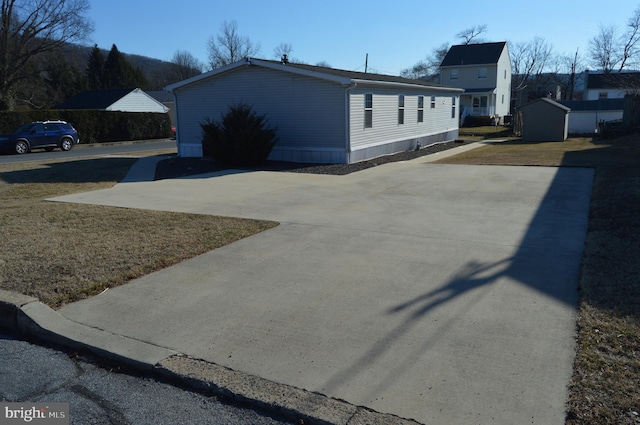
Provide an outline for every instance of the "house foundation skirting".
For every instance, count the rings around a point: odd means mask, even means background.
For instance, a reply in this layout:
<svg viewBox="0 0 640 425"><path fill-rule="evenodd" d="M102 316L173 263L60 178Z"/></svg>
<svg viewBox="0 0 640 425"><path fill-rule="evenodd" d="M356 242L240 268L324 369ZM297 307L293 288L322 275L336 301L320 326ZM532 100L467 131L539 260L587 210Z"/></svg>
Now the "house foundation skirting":
<svg viewBox="0 0 640 425"><path fill-rule="evenodd" d="M270 155L268 160L307 163L355 163L383 156L423 148L438 143L455 140L459 137L459 129L451 130L431 135L385 143L373 146L368 146L348 152L343 149L331 149L313 148L302 146L275 146ZM182 157L202 157L202 149L201 144L189 144L183 143L179 144L178 155Z"/></svg>
<svg viewBox="0 0 640 425"><path fill-rule="evenodd" d="M456 140L459 135L459 131L456 127L456 129L422 137L407 139L390 143L367 147L352 151L348 157L347 163L353 163L376 158L382 156L423 148L438 143Z"/></svg>
<svg viewBox="0 0 640 425"><path fill-rule="evenodd" d="M344 149L334 148L336 149L324 148L326 149L301 146L278 146L276 143L268 158L269 160L302 163L345 163L346 154Z"/></svg>

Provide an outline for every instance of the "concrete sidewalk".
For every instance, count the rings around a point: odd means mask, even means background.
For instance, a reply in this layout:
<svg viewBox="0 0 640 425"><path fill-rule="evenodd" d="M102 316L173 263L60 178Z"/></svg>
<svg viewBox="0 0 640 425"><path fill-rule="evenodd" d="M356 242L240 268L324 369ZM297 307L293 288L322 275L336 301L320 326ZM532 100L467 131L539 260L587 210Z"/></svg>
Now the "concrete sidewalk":
<svg viewBox="0 0 640 425"><path fill-rule="evenodd" d="M577 281L585 233L593 173L590 169L433 165L423 158L407 162L388 164L343 177L271 172L230 172L153 182L143 176L153 167L149 159L139 163L136 172L111 189L56 198L61 201L277 220L280 226L64 308L56 313L69 321L120 338L164 350L165 360L150 359L148 364L214 364L278 388L281 383L309 406L316 406L315 397L340 405L332 412L344 419L321 418L330 423L354 423L354 412L373 414L359 405L387 414L369 422L407 418L423 423L563 424L567 384L571 375Z"/></svg>

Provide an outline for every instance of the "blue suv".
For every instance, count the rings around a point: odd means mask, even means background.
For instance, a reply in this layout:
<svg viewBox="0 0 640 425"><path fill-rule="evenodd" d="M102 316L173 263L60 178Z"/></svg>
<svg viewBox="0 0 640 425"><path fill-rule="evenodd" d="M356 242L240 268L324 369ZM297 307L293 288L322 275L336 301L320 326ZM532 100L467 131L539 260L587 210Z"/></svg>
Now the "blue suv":
<svg viewBox="0 0 640 425"><path fill-rule="evenodd" d="M29 152L35 148L42 148L50 152L57 147L64 151L69 151L75 144L79 143L79 138L76 129L70 124L64 121L45 121L43 122L35 122L23 125L16 130L11 134L0 137L0 148L11 151L18 154L24 154Z"/></svg>

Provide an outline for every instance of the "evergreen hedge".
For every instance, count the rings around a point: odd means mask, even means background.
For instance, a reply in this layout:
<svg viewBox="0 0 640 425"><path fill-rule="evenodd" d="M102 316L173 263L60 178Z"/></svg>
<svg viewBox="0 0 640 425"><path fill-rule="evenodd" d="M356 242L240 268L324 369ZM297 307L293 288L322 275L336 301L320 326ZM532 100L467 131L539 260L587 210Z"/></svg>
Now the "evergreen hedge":
<svg viewBox="0 0 640 425"><path fill-rule="evenodd" d="M63 120L72 124L77 130L81 143L96 143L116 141L124 141L167 138L171 136L171 126L169 114L163 113L150 113L88 110L29 110L27 111L0 111L0 134L10 133L23 124L35 121L58 120Z"/></svg>

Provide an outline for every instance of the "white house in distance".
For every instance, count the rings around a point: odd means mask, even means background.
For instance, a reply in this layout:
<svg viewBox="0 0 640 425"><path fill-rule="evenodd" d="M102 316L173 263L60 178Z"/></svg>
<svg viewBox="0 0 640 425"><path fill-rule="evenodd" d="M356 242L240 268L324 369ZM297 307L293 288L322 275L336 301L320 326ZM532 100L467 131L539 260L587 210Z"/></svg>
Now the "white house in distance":
<svg viewBox="0 0 640 425"><path fill-rule="evenodd" d="M459 97L463 90L432 83L392 76L340 70L315 66L249 58L165 87L174 94L177 128L178 156L202 156L202 123L208 119L219 120L231 105L242 103L252 106L255 112L266 115L270 125L277 128L278 141L268 159L296 162L331 163L351 163L421 147L458 138L458 119Z"/></svg>
<svg viewBox="0 0 640 425"><path fill-rule="evenodd" d="M452 46L443 60L440 67L440 83L447 86L462 88L466 91L461 97L461 123L468 116L485 117L494 119L498 122L503 122L505 116L510 115L511 91L511 80L512 74L510 58L507 42L495 42Z"/></svg>
<svg viewBox="0 0 640 425"><path fill-rule="evenodd" d="M617 99L624 98L626 94L632 94L640 92L640 72L617 72L607 73L589 71L585 71L585 84L583 92L583 100Z"/></svg>

